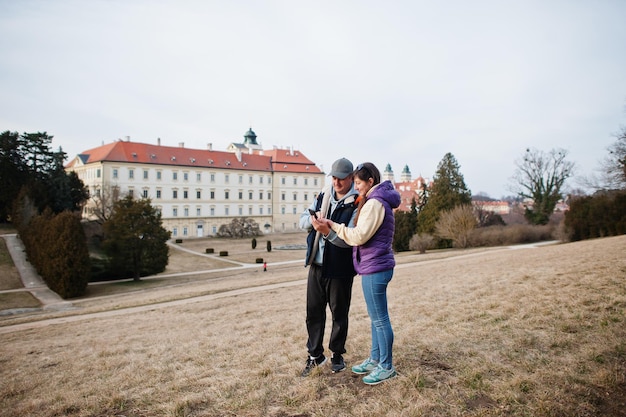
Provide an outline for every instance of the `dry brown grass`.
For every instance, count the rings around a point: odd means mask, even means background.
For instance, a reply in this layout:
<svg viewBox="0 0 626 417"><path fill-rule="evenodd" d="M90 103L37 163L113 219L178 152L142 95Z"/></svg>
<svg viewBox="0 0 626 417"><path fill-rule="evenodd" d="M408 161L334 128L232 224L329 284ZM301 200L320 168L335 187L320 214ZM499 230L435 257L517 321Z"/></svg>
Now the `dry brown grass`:
<svg viewBox="0 0 626 417"><path fill-rule="evenodd" d="M0 280L0 290L9 290L21 288L22 285L18 270L14 265L7 248L5 240L0 237L0 270L2 274L2 278Z"/></svg>
<svg viewBox="0 0 626 417"><path fill-rule="evenodd" d="M306 271L300 263L270 267L266 274L258 268L229 269L224 272L146 280L146 286L112 296L92 297L74 301L79 310L64 313L48 312L0 321L0 416L306 416L624 416L626 408L626 236L535 248L435 252L424 255L402 254L389 290L390 313L396 336L393 358L400 375L395 380L370 388L350 373L331 374L327 367L304 379L299 376L306 355L304 313ZM358 279L355 284L346 359L350 364L362 360L369 352L369 323Z"/></svg>
<svg viewBox="0 0 626 417"><path fill-rule="evenodd" d="M4 312L16 310L22 312L40 308L41 304L38 299L33 296L30 292L24 291L20 291L18 292L12 292L0 293L0 305L2 308L0 311Z"/></svg>

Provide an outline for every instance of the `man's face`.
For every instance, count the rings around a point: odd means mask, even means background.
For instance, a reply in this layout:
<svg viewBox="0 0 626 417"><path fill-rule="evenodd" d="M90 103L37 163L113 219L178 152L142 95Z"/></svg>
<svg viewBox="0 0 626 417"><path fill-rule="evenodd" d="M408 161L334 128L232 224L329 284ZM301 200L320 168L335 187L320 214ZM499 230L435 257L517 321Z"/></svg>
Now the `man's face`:
<svg viewBox="0 0 626 417"><path fill-rule="evenodd" d="M351 189L353 180L353 176L349 174L346 178L342 179L333 176L332 181L333 187L337 196L340 198L344 196Z"/></svg>

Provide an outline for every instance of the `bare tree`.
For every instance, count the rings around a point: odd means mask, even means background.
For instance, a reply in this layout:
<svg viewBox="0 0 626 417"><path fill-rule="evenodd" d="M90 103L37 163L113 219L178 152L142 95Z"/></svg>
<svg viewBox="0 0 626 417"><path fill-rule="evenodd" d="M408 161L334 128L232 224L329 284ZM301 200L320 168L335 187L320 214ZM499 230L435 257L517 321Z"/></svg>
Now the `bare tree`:
<svg viewBox="0 0 626 417"><path fill-rule="evenodd" d="M252 219L247 218L234 218L230 224L224 224L220 226L217 236L221 237L233 237L235 238L252 237L261 235L260 229L258 224Z"/></svg>
<svg viewBox="0 0 626 417"><path fill-rule="evenodd" d="M420 254L424 254L427 249L431 248L435 240L434 236L427 234L414 234L411 238L409 242L409 250L417 250Z"/></svg>
<svg viewBox="0 0 626 417"><path fill-rule="evenodd" d="M602 171L604 175L606 188L611 189L622 189L626 188L626 127L622 127L621 130L616 136L617 141L608 147L609 154L602 163Z"/></svg>
<svg viewBox="0 0 626 417"><path fill-rule="evenodd" d="M461 248L467 248L470 244L470 237L471 231L475 229L477 225L477 220L475 216L474 211L471 205L460 205L451 210L447 210L443 212L436 224L435 231L435 235L440 238L452 240L454 247Z"/></svg>
<svg viewBox="0 0 626 417"><path fill-rule="evenodd" d="M514 163L517 167L512 180L512 190L525 199L529 199L533 202L525 207L525 216L531 224L547 224L556 204L562 197L562 191L565 181L573 175L575 164L566 159L568 151L561 149L552 149L548 153L535 149L527 149L523 157Z"/></svg>
<svg viewBox="0 0 626 417"><path fill-rule="evenodd" d="M96 190L95 194L91 196L92 205L91 212L96 218L96 222L101 225L110 219L115 205L120 199L120 190L119 186L105 183L102 188Z"/></svg>
<svg viewBox="0 0 626 417"><path fill-rule="evenodd" d="M505 224L501 216L489 209L488 204L490 200L478 199L473 199L472 203L474 214L478 222L477 227L484 227L496 225L503 225Z"/></svg>

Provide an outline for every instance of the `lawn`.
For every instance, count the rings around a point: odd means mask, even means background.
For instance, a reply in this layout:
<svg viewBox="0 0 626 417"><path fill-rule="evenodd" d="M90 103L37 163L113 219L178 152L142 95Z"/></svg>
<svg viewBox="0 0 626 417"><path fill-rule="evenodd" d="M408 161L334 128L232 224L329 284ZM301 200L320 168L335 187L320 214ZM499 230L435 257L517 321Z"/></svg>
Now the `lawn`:
<svg viewBox="0 0 626 417"><path fill-rule="evenodd" d="M626 236L555 245L451 252L420 255L402 253L389 289L390 314L395 333L394 360L400 376L378 386L368 387L348 371L333 375L327 366L305 378L299 377L306 356L304 315L306 269L299 263L278 265L264 273L259 267L233 267L222 272L159 279L161 284L116 294L75 300L76 310L62 313L50 312L0 322L0 416L294 416L626 416ZM369 324L358 277L354 286L346 360L350 366L369 354Z"/></svg>

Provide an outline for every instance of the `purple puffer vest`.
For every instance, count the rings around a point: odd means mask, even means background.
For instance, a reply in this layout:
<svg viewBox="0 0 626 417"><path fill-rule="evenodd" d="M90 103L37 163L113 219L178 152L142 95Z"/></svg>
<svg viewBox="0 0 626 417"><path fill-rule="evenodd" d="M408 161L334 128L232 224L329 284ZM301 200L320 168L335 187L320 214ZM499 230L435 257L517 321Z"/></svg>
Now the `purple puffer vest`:
<svg viewBox="0 0 626 417"><path fill-rule="evenodd" d="M381 202L385 210L384 220L379 228L371 238L364 244L353 248L353 262L356 272L361 275L367 274L371 274L391 269L395 267L395 260L392 247L395 225L393 209L399 207L401 200L400 195L395 189L391 182L387 180L383 182L371 192L367 199L375 199Z"/></svg>

